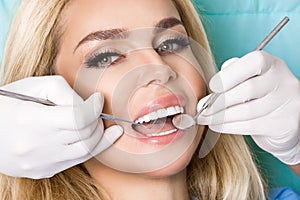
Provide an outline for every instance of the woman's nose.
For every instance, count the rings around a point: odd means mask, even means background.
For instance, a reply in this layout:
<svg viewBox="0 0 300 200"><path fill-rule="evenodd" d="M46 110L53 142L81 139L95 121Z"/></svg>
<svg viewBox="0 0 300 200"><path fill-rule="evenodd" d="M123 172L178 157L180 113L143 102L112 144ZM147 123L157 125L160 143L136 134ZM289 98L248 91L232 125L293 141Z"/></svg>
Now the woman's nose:
<svg viewBox="0 0 300 200"><path fill-rule="evenodd" d="M155 83L164 84L172 80L176 79L177 75L175 71L170 67L166 65L152 64L145 66L145 68L140 75L140 79L143 83L143 85L148 85L152 83Z"/></svg>
<svg viewBox="0 0 300 200"><path fill-rule="evenodd" d="M151 50L150 49L140 55L139 59L141 59L142 63L140 66L142 70L141 69L139 75L139 79L143 84L144 85L148 85L152 83L157 83L164 84L171 80L172 80L176 79L177 75L177 73L162 59L160 55L155 52L157 51Z"/></svg>

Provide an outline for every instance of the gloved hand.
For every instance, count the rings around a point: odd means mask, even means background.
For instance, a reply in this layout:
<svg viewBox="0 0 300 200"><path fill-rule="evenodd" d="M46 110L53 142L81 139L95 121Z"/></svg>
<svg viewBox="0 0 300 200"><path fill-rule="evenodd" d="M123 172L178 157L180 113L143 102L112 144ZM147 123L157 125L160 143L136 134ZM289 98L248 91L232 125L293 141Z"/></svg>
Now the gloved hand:
<svg viewBox="0 0 300 200"><path fill-rule="evenodd" d="M0 96L0 173L17 177L26 177L36 179L50 177L64 170L87 160L103 151L115 142L116 139L120 137L124 130L119 126L112 126L104 131L103 122L98 117L102 111L103 103L103 96L97 92L84 101L76 94L62 77L58 76L47 76L45 77L33 77L24 79L1 87L3 89L36 97L47 99L57 104L59 106L47 106L36 103L14 99L9 97Z"/></svg>
<svg viewBox="0 0 300 200"><path fill-rule="evenodd" d="M202 115L197 119L199 124L204 124L209 125L209 128L217 132L223 133L236 134L251 135L258 146L270 153L286 164L294 165L300 162L300 85L299 81L289 70L286 64L281 60L265 52L259 51L254 51L239 59L237 58L230 59L223 64L221 71L212 78L209 84L211 90L216 93L221 93L220 95L210 108L204 111ZM199 110L208 97L208 96L199 101L197 106Z"/></svg>

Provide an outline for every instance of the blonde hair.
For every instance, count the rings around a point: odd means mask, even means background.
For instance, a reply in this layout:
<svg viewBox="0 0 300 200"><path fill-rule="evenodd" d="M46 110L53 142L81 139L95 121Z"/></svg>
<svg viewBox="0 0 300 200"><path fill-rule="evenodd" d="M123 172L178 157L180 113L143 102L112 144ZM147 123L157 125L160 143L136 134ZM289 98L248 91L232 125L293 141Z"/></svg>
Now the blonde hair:
<svg viewBox="0 0 300 200"><path fill-rule="evenodd" d="M55 63L55 58L59 49L59 38L63 33L61 29L62 14L64 9L71 0L24 0L21 5L12 25L5 51L1 68L3 77L3 83L6 84L21 79L32 76L40 76L49 75ZM242 136L226 135L222 134L216 145L212 150L205 158L199 159L196 152L187 170L187 183L190 194L201 199L261 199L265 199L264 186L255 164ZM0 175L0 199L9 200L33 200L37 199L44 200L64 199L73 200L82 200L109 199L109 197L100 186L96 187L95 183L83 166L79 165L62 172L51 178L39 180L33 180L21 178L16 178ZM208 79L215 73L214 63L204 29L196 12L192 4L189 0L173 0L174 4L178 10L189 36L196 40L206 52L205 56L200 56L199 61Z"/></svg>

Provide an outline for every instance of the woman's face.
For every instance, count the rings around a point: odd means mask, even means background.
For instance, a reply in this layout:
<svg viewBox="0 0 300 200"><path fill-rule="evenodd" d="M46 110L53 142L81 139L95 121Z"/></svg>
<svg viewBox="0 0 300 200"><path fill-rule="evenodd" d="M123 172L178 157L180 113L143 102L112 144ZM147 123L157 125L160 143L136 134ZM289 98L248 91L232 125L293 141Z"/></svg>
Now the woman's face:
<svg viewBox="0 0 300 200"><path fill-rule="evenodd" d="M201 69L198 65L189 45L190 43L185 28L177 11L171 0L144 0L140 1L132 0L75 0L66 7L63 17L63 26L64 32L62 36L60 49L56 63L56 72L64 77L75 90L80 95L85 99L94 92L100 92L104 95L105 101L103 112L128 120L140 122L144 126L134 126L124 123L119 123L123 128L125 134L111 147L96 157L101 163L118 170L135 173L145 173L159 175L173 174L183 169L189 162L199 142L203 131L203 127L194 127L187 131L179 131L172 125L171 120L174 115L183 112L194 115L196 111L196 105L199 99L205 95L205 84L201 75ZM111 121L104 121L104 126L108 127L116 123Z"/></svg>

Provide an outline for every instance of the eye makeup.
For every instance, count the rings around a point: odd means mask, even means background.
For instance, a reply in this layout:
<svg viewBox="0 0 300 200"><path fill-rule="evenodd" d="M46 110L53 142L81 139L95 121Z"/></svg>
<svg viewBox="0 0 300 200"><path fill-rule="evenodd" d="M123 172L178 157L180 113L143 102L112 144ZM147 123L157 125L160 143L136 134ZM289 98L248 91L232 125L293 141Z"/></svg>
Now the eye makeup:
<svg viewBox="0 0 300 200"><path fill-rule="evenodd" d="M186 37L181 35L179 36L170 36L166 39L165 39L161 42L159 44L155 49L160 55L164 55L174 53L179 53L184 49L189 46L190 46L190 42L188 38L189 37Z"/></svg>
<svg viewBox="0 0 300 200"><path fill-rule="evenodd" d="M154 35L152 35L153 31L151 30L146 30L144 34L144 32L140 33L140 30L136 30L138 31L132 33L132 37L129 37L125 40L112 41L108 42L102 43L91 53L85 58L84 65L88 68L105 68L113 66L128 58L129 54L134 51L139 50L152 48L154 50L161 56L176 54L182 53L180 52L191 45L188 36L179 32L171 30L167 30L164 32ZM138 36L142 35L147 37L135 37L134 35L136 32ZM151 34L149 38L147 34Z"/></svg>
<svg viewBox="0 0 300 200"><path fill-rule="evenodd" d="M104 68L109 67L118 63L122 60L126 58L126 55L122 54L121 52L115 49L99 49L101 50L97 50L90 55L86 60L84 63L87 68Z"/></svg>

